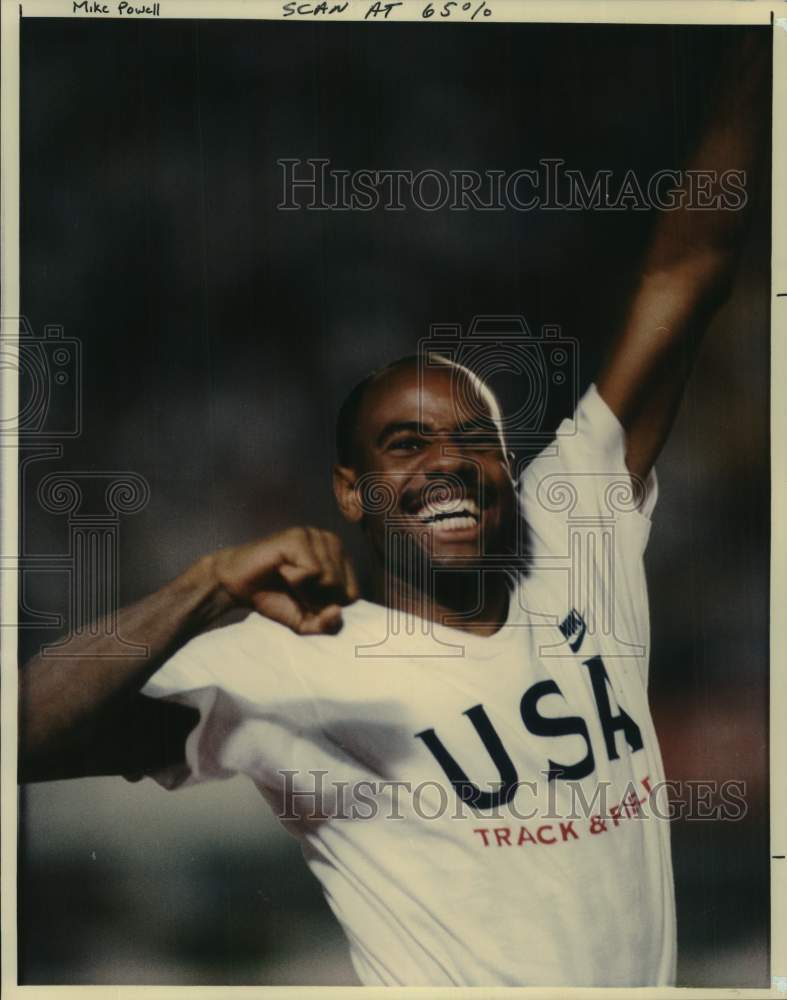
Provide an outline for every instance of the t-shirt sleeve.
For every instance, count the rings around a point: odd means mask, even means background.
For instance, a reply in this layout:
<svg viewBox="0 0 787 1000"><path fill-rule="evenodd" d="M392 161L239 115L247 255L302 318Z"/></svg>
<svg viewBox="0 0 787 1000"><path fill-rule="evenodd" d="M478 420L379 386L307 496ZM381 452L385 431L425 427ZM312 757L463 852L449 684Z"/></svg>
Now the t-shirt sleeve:
<svg viewBox="0 0 787 1000"><path fill-rule="evenodd" d="M239 773L247 774L263 787L278 784L278 769L287 765L298 726L302 726L313 702L293 662L291 643L298 638L289 630L254 613L242 622L207 632L186 643L148 680L141 693L151 698L166 699L197 709L199 720L186 739L184 760L150 774L162 787L173 789L211 780L228 778Z"/></svg>
<svg viewBox="0 0 787 1000"><path fill-rule="evenodd" d="M638 548L640 556L648 540L651 516L656 503L658 490L655 469L644 481L633 479L625 464L626 441L624 428L592 383L579 403L573 416L562 421L552 442L526 468L520 479L520 496L531 529L533 545L537 548L544 544L550 547L556 531L564 528L567 520L580 516L594 516L601 522L615 522L625 531L627 540Z"/></svg>
<svg viewBox="0 0 787 1000"><path fill-rule="evenodd" d="M547 595L552 604L565 600L562 613L574 611L581 617L589 633L604 639L605 648L640 657L646 665L649 639L649 619L643 561L658 491L655 469L642 481L631 476L625 463L626 443L625 430L592 383L581 399L573 416L562 421L552 442L528 465L519 479L519 495L527 531L530 573L542 583L530 593Z"/></svg>

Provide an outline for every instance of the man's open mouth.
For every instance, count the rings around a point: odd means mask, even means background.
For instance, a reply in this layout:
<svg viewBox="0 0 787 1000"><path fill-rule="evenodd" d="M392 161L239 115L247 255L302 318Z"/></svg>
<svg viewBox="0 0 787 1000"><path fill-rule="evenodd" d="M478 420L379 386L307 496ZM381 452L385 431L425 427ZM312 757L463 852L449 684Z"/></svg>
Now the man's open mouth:
<svg viewBox="0 0 787 1000"><path fill-rule="evenodd" d="M439 525L441 530L448 531L454 530L458 531L475 527L480 523L481 512L479 506L474 500L467 498L459 499L451 499L431 502L415 512L414 516L421 524Z"/></svg>

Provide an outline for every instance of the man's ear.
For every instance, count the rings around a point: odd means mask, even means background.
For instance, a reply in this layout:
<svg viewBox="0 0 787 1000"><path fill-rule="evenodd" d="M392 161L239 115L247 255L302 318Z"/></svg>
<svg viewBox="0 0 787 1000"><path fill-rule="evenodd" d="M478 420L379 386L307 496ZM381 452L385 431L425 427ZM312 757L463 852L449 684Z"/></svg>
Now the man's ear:
<svg viewBox="0 0 787 1000"><path fill-rule="evenodd" d="M336 500L343 517L349 522L356 523L362 519L363 511L356 489L357 475L354 469L336 464L333 468L333 488Z"/></svg>

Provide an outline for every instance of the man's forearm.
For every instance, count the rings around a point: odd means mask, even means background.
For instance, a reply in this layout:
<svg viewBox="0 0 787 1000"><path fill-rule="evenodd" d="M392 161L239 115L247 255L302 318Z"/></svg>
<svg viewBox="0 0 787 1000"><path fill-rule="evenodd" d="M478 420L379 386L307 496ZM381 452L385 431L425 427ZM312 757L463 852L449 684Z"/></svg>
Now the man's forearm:
<svg viewBox="0 0 787 1000"><path fill-rule="evenodd" d="M76 744L89 742L93 729L107 712L138 691L167 658L227 609L234 601L217 581L212 556L200 560L173 581L151 595L119 611L116 618L116 630L125 640L145 646L144 655L119 658L105 634L84 635L74 655L51 657L35 656L19 673L20 711L19 770L22 778L37 771L40 763L65 752Z"/></svg>
<svg viewBox="0 0 787 1000"><path fill-rule="evenodd" d="M698 205L688 184L683 190L681 207L661 212L628 313L608 359L597 379L598 390L627 431L627 465L633 476L646 477L667 436L703 334L712 315L729 294L764 159L769 121L768 84L769 54L767 33L747 38L736 57L725 62L714 115L686 171L702 171L709 182ZM713 196L721 193L721 178L732 171L738 172L745 186L746 200L737 208L705 207Z"/></svg>
<svg viewBox="0 0 787 1000"><path fill-rule="evenodd" d="M169 763L183 750L184 738L195 720L193 712L175 704L161 704L138 694L149 677L178 649L232 607L248 607L301 635L332 632L341 626L341 606L358 599L358 582L337 536L315 528L296 527L208 555L159 591L117 613L116 628L123 639L145 646L144 656L117 658L115 644L99 634L83 636L75 656L35 657L20 672L20 779L26 781L100 774L137 773Z"/></svg>

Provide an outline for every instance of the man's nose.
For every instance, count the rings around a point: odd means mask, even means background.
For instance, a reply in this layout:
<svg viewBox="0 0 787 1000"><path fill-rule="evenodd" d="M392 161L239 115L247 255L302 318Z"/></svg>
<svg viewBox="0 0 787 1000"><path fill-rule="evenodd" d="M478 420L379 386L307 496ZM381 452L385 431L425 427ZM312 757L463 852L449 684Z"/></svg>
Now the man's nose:
<svg viewBox="0 0 787 1000"><path fill-rule="evenodd" d="M457 441L443 439L434 440L425 455L424 472L428 477L438 477L442 474L448 474L461 475L465 477L478 474L479 463L471 457L467 450L462 447Z"/></svg>

